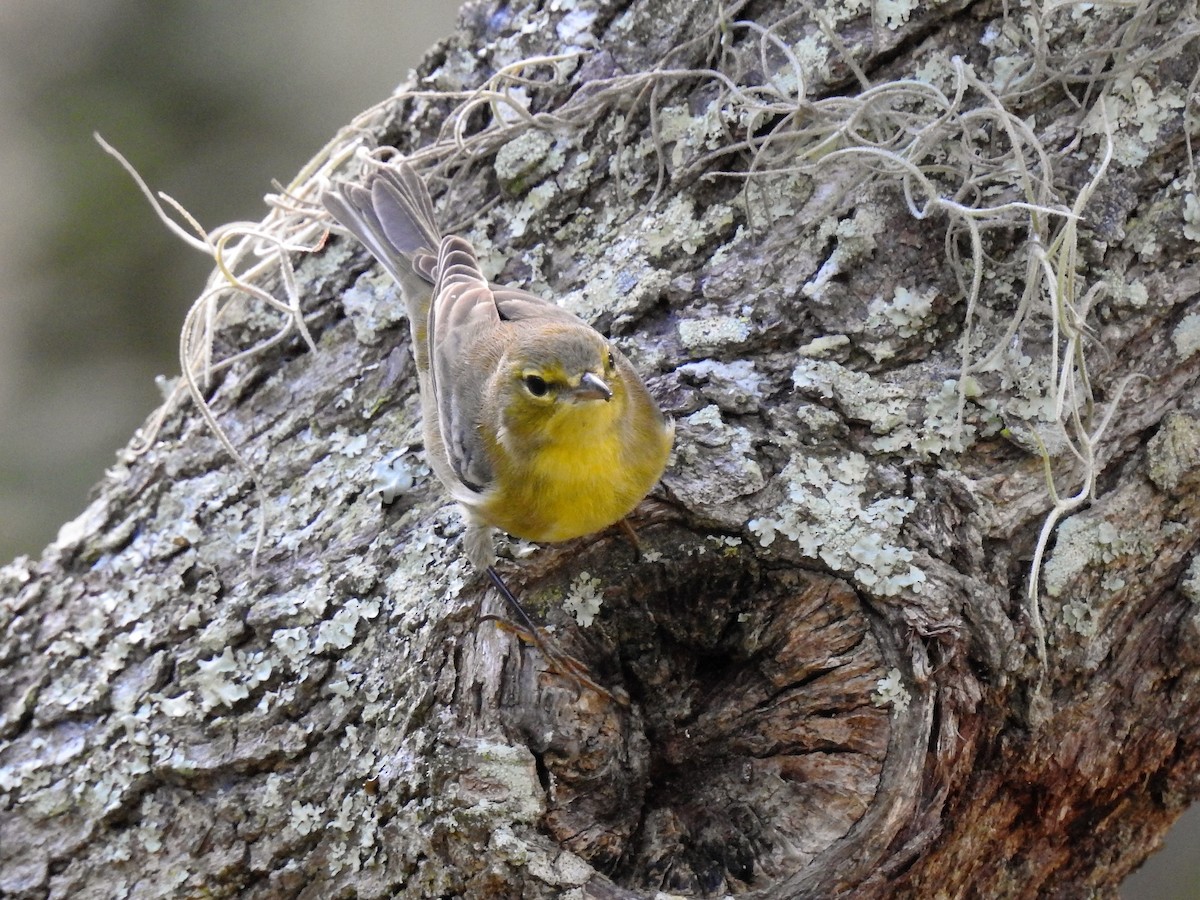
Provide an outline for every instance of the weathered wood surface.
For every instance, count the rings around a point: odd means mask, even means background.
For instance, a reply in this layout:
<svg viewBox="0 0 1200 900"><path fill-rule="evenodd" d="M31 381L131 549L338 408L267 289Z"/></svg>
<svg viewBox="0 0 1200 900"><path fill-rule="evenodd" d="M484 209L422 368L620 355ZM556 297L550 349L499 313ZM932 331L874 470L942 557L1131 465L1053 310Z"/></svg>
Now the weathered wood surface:
<svg viewBox="0 0 1200 900"><path fill-rule="evenodd" d="M655 895L809 897L1110 896L1196 794L1200 746L1200 398L1200 224L1189 218L1185 99L1198 62L1193 8L1162 3L1132 10L1004 12L1000 3L951 3L892 19L831 12L825 26L784 2L717 5L626 0L604 4L470 5L460 34L425 60L419 86L448 96L407 99L373 121L373 141L444 149L425 160L456 178L439 200L446 223L465 224L498 278L551 292L618 340L678 421L677 454L660 490L635 515L642 557L615 531L506 562L509 581L614 698L579 687L487 615L508 615L458 553L458 518L420 462L415 381L395 293L347 239L295 259L316 353L297 339L231 367L210 393L217 419L260 474L269 538L254 568L257 495L190 405L174 407L150 450L113 467L87 510L39 560L17 560L0 574L0 894L17 897L217 896L639 897ZM1021 309L1033 239L1061 234L1062 215L1039 237L1020 216L986 230L984 289L970 309L946 255L971 260L966 231L946 242L947 214L915 220L893 179L849 163L755 181L701 175L750 168L747 154L705 155L785 125L779 111L713 124L703 116L721 84L709 67L741 86L781 85L790 68L763 28L802 57L809 102L860 94L848 57L876 84L952 68L954 53L990 80L1025 71L1028 90L1003 94L1046 148L1045 197L1020 197L1012 167L995 166L996 197L1069 209L1094 178L1065 307L1052 315L1043 290ZM1095 499L1067 512L1048 548L1036 608L1026 599L1039 532L1051 507L1038 441L1065 496L1089 474L1067 448L1073 419L1055 412L1048 379L1075 325L1095 404L1077 403L1086 433L1117 407L1094 447ZM556 114L500 136L484 111L466 117L473 164L434 140L463 92L517 59L568 50L586 53L557 84L524 88L532 112ZM977 161L1004 160L1015 139L993 117L961 130ZM414 486L384 506L372 467L403 447ZM227 355L271 331L260 312L226 318L216 350ZM781 137L755 163L766 169L814 161ZM1107 141L1093 125L1103 95L1117 153L1100 179ZM794 128L840 116L835 106L798 105ZM633 88L611 80L657 66L681 72ZM953 193L938 145L920 162ZM1002 350L960 393L956 380L997 346ZM1081 323L1071 321L1088 289L1103 283ZM1042 58L1029 51L1032 21L1044 25ZM974 86L956 114L989 105ZM1102 74L1140 59L1130 79Z"/></svg>

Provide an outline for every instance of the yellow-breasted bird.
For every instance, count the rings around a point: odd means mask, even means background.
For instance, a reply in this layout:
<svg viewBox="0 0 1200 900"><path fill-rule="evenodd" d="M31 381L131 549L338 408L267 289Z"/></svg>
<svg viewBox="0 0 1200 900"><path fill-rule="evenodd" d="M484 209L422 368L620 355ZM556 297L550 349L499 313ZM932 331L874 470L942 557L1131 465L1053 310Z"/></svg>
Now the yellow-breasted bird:
<svg viewBox="0 0 1200 900"><path fill-rule="evenodd" d="M400 285L406 303L418 375L426 453L432 469L466 514L466 554L512 599L494 569L493 529L536 542L562 541L597 531L623 519L658 481L666 465L675 431L626 357L597 331L553 303L521 289L490 284L481 272L471 244L461 237L440 235L427 187L409 163L399 160L370 171L361 184L340 183L321 197L325 208L368 249Z"/></svg>

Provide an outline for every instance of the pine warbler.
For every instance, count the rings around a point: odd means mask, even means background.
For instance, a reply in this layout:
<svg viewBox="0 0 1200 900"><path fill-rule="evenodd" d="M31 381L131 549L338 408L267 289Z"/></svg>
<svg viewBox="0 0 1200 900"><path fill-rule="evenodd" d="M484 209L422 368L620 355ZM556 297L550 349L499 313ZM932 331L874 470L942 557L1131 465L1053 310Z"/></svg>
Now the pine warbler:
<svg viewBox="0 0 1200 900"><path fill-rule="evenodd" d="M321 197L326 209L368 249L401 286L407 308L418 375L426 453L432 469L464 512L467 524L464 547L471 562L482 569L507 593L494 569L494 529L536 542L563 541L597 531L623 519L661 478L673 442L674 424L665 418L627 358L592 327L555 304L523 290L490 284L481 272L471 244L461 237L440 235L426 184L409 164L400 160L372 171L361 185L340 183Z"/></svg>

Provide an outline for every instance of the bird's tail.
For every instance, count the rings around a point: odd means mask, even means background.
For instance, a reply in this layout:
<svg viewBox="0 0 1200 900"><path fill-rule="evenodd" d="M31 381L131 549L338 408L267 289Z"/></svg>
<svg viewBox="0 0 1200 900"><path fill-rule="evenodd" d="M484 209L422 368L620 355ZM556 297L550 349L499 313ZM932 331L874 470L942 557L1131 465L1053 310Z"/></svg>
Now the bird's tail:
<svg viewBox="0 0 1200 900"><path fill-rule="evenodd" d="M334 218L364 244L401 287L413 337L413 351L422 382L422 402L432 402L432 390L428 383L430 369L428 345L429 315L441 236L435 220L431 198L421 176L406 162L401 160L372 171L361 184L339 183L322 195L321 202Z"/></svg>
<svg viewBox="0 0 1200 900"><path fill-rule="evenodd" d="M421 177L407 162L401 160L371 172L362 184L339 183L322 195L321 202L334 218L364 244L401 286L410 305L417 294L427 295L441 239L429 193Z"/></svg>

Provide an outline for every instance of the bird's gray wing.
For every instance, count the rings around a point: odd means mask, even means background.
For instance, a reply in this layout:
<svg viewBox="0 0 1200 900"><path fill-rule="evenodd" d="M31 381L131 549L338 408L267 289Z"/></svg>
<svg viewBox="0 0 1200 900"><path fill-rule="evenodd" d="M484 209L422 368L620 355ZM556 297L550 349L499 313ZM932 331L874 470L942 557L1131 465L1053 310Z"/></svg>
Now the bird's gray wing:
<svg viewBox="0 0 1200 900"><path fill-rule="evenodd" d="M476 491L485 490L494 475L478 430L488 375L500 361L504 344L501 333L503 326L492 287L481 272L471 244L459 236L445 236L440 243L430 319L430 349L432 361L433 387L444 446L453 471L466 486Z"/></svg>
<svg viewBox="0 0 1200 900"><path fill-rule="evenodd" d="M493 292L500 317L503 321L518 321L537 318L577 324L585 324L578 317L550 301L522 289L506 287L493 286Z"/></svg>

